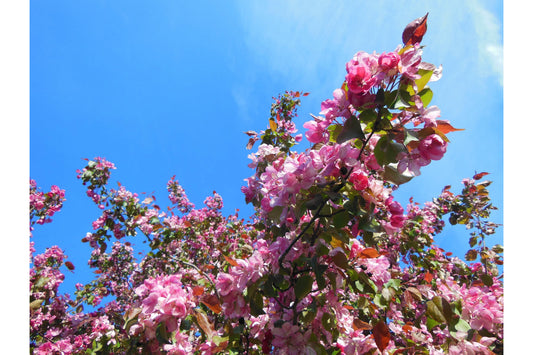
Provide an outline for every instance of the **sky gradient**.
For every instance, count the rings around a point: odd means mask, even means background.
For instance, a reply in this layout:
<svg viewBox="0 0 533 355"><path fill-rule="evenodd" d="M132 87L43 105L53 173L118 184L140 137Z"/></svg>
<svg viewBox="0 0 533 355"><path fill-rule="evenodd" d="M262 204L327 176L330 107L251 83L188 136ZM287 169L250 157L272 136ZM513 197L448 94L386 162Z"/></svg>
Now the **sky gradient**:
<svg viewBox="0 0 533 355"><path fill-rule="evenodd" d="M457 1L419 3L411 1L334 2L314 1L225 2L129 1L66 1L32 1L30 8L30 176L46 191L54 184L65 190L67 200L52 224L36 227L33 239L38 253L53 245L60 245L76 266L75 275L67 274L64 290L71 293L75 282L88 282L87 263L91 249L80 242L101 212L85 194L85 189L76 178L76 169L84 168L84 158L105 157L118 167L112 174L111 187L118 181L132 192L154 194L164 206L167 202L166 183L174 174L198 208L214 189L223 197L225 215L240 209L239 215L245 218L253 212L240 191L244 179L254 173L248 166L245 131L266 129L273 96L288 90L310 92L302 101L296 124L302 134L302 124L320 111L320 105L344 80L346 63L357 51L378 52L391 51L401 44L401 34L407 23L429 12L423 60L443 67L443 79L432 84L433 104L439 106L443 119L466 130L449 134L451 141L445 158L422 168L421 175L395 192L394 196L405 204L410 197L421 204L437 196L445 185L452 185L452 191L460 193L462 179L480 172L489 172L488 179L494 182L489 188L494 204L500 209L493 214L493 222L503 222L503 1ZM439 245L463 258L470 233L461 226L447 228L437 240ZM488 244L504 243L501 228ZM310 147L306 141L298 149Z"/></svg>

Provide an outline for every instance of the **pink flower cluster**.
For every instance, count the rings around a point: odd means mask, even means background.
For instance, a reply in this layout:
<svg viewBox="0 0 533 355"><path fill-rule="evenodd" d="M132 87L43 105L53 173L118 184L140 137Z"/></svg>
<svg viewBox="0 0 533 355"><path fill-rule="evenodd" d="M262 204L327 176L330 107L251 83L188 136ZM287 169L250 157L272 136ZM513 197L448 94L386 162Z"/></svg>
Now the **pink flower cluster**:
<svg viewBox="0 0 533 355"><path fill-rule="evenodd" d="M30 179L30 193L29 197L30 207L30 221L32 226L35 223L40 224L51 223L51 217L61 209L65 200L65 190L60 189L59 187L55 185L51 186L51 190L46 193L38 190L35 180Z"/></svg>
<svg viewBox="0 0 533 355"><path fill-rule="evenodd" d="M172 203L178 206L178 209L183 213L189 212L194 208L194 204L190 202L186 195L184 190L177 180L176 181L175 176L168 181L167 185L167 189L169 193L169 198Z"/></svg>
<svg viewBox="0 0 533 355"><path fill-rule="evenodd" d="M139 316L139 323L133 326L130 332L135 333L142 331L148 339L154 339L156 336L156 331L157 327L160 323L164 324L168 332L175 332L179 327L180 323L196 305L190 296L193 292L181 283L181 279L179 275L165 275L152 278L146 279L142 285L136 288L135 292L142 300L142 310Z"/></svg>

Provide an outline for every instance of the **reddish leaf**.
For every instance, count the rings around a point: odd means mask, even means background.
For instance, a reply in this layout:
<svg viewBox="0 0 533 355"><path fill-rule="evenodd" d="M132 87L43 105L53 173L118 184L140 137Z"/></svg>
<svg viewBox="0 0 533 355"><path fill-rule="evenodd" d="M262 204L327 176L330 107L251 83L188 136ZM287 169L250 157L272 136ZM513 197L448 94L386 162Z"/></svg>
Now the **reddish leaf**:
<svg viewBox="0 0 533 355"><path fill-rule="evenodd" d="M448 132L462 131L465 129L458 129L453 127L449 122L441 120L437 120L437 129L441 132L445 134L450 133Z"/></svg>
<svg viewBox="0 0 533 355"><path fill-rule="evenodd" d="M160 224L157 224L153 225L153 231L156 231L160 229L164 228L164 226Z"/></svg>
<svg viewBox="0 0 533 355"><path fill-rule="evenodd" d="M480 172L482 173L478 173L473 176L473 178L474 180L478 180L485 176L489 174L490 173L484 172Z"/></svg>
<svg viewBox="0 0 533 355"><path fill-rule="evenodd" d="M381 320L373 327L372 332L374 339L379 350L383 352L383 351L388 345L391 339L391 335L388 327L386 323L382 320Z"/></svg>
<svg viewBox="0 0 533 355"><path fill-rule="evenodd" d="M361 258L376 258L380 256L379 252L376 249L372 248L367 248L358 253L358 257Z"/></svg>
<svg viewBox="0 0 533 355"><path fill-rule="evenodd" d="M200 286L197 286L193 287L193 295L196 296L202 295L204 292L204 287Z"/></svg>
<svg viewBox="0 0 533 355"><path fill-rule="evenodd" d="M302 96L307 96L310 94L307 92L302 94L304 95Z"/></svg>
<svg viewBox="0 0 533 355"><path fill-rule="evenodd" d="M234 266L238 266L239 264L233 259L225 255L223 255L225 260L231 265Z"/></svg>
<svg viewBox="0 0 533 355"><path fill-rule="evenodd" d="M196 311L196 319L199 326L204 332L210 341L215 334L216 336L216 332L213 325L209 320L206 314L202 313L203 312Z"/></svg>
<svg viewBox="0 0 533 355"><path fill-rule="evenodd" d="M428 13L424 16L416 19L407 25L403 32L402 36L402 40L405 45L413 45L417 43L420 43L427 29L427 19Z"/></svg>
<svg viewBox="0 0 533 355"><path fill-rule="evenodd" d="M427 272L426 271L424 278L425 281L429 283L433 280L433 275L431 273Z"/></svg>
<svg viewBox="0 0 533 355"><path fill-rule="evenodd" d="M372 328L372 326L366 322L363 321L357 318L355 318L353 324L354 331L355 330L371 330Z"/></svg>
<svg viewBox="0 0 533 355"><path fill-rule="evenodd" d="M73 264L71 263L73 262L67 261L66 260L65 265L69 270L74 270L75 268Z"/></svg>
<svg viewBox="0 0 533 355"><path fill-rule="evenodd" d="M192 225L189 221L185 220L184 222L183 220L183 225L188 228L192 227Z"/></svg>
<svg viewBox="0 0 533 355"><path fill-rule="evenodd" d="M212 311L217 314L221 312L222 310L217 296L215 295L207 295L202 298L201 303L202 303L206 306Z"/></svg>
<svg viewBox="0 0 533 355"><path fill-rule="evenodd" d="M406 333L408 334L412 331L413 327L411 325L405 324L406 325L402 326L402 330Z"/></svg>

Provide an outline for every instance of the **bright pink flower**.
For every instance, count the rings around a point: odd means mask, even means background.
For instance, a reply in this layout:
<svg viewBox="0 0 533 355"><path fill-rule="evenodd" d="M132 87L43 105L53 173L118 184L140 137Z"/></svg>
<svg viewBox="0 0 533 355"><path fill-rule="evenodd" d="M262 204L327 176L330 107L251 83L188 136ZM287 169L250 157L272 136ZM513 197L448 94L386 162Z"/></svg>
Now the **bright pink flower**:
<svg viewBox="0 0 533 355"><path fill-rule="evenodd" d="M373 75L377 72L378 66L378 62L376 56L363 52L358 52L346 65L346 70L348 74L346 76L346 82L350 91L356 94L365 93L369 91L376 83L376 79Z"/></svg>
<svg viewBox="0 0 533 355"><path fill-rule="evenodd" d="M353 184L354 184L355 189L359 191L365 190L369 185L368 175L363 171L361 170L360 170L353 171L348 180Z"/></svg>
<svg viewBox="0 0 533 355"><path fill-rule="evenodd" d="M317 121L316 119L313 121L309 121L304 123L303 127L309 130L305 134L307 139L312 143L326 142L329 137L327 130L329 124L325 121Z"/></svg>
<svg viewBox="0 0 533 355"><path fill-rule="evenodd" d="M429 160L440 160L444 155L446 151L447 144L438 134L433 134L420 141L418 148L421 156Z"/></svg>
<svg viewBox="0 0 533 355"><path fill-rule="evenodd" d="M400 57L397 52L391 52L387 53L383 53L379 56L378 61L379 67L382 71L387 72L392 70L393 71L397 71L397 68L400 61Z"/></svg>

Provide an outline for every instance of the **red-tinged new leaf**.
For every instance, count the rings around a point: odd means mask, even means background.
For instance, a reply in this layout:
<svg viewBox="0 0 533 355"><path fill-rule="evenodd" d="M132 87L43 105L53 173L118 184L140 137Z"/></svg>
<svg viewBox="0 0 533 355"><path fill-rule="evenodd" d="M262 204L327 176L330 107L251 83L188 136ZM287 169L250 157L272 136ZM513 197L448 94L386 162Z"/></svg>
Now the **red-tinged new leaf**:
<svg viewBox="0 0 533 355"><path fill-rule="evenodd" d="M199 296L203 294L204 292L204 287L200 286L196 286L194 287L193 288L193 295L195 296Z"/></svg>
<svg viewBox="0 0 533 355"><path fill-rule="evenodd" d="M402 326L402 330L406 333L408 334L412 331L413 327L409 324L406 324Z"/></svg>
<svg viewBox="0 0 533 355"><path fill-rule="evenodd" d="M482 173L478 173L473 176L474 181L475 180L479 180L485 176L489 174L490 173L484 172L480 172Z"/></svg>
<svg viewBox="0 0 533 355"><path fill-rule="evenodd" d="M449 122L441 120L437 120L437 129L441 132L445 134L450 133L448 132L462 131L465 129L458 129L453 127Z"/></svg>
<svg viewBox="0 0 533 355"><path fill-rule="evenodd" d="M426 271L424 278L425 281L429 283L433 280L433 275L431 273L427 272Z"/></svg>
<svg viewBox="0 0 533 355"><path fill-rule="evenodd" d="M373 327L372 332L374 339L378 348L381 352L387 347L391 339L391 335L388 327L386 323L382 320L381 320Z"/></svg>
<svg viewBox="0 0 533 355"><path fill-rule="evenodd" d="M220 303L217 296L215 295L207 295L202 298L201 303L202 303L206 306L212 311L216 314L219 314L222 310Z"/></svg>
<svg viewBox="0 0 533 355"><path fill-rule="evenodd" d="M416 19L407 25L403 32L402 37L403 44L407 46L409 45L413 45L421 42L423 37L427 30L427 21L428 13L424 16Z"/></svg>
<svg viewBox="0 0 533 355"><path fill-rule="evenodd" d="M355 330L372 330L372 326L368 323L361 320L357 318L355 318L353 324L354 331Z"/></svg>
<svg viewBox="0 0 533 355"><path fill-rule="evenodd" d="M376 249L372 248L367 248L358 253L358 257L361 258L376 258L380 256L380 254Z"/></svg>
<svg viewBox="0 0 533 355"><path fill-rule="evenodd" d="M233 259L232 258L225 255L223 255L225 260L231 265L234 266L238 266L239 264Z"/></svg>
<svg viewBox="0 0 533 355"><path fill-rule="evenodd" d="M302 94L303 96L307 96L310 94L307 92Z"/></svg>

